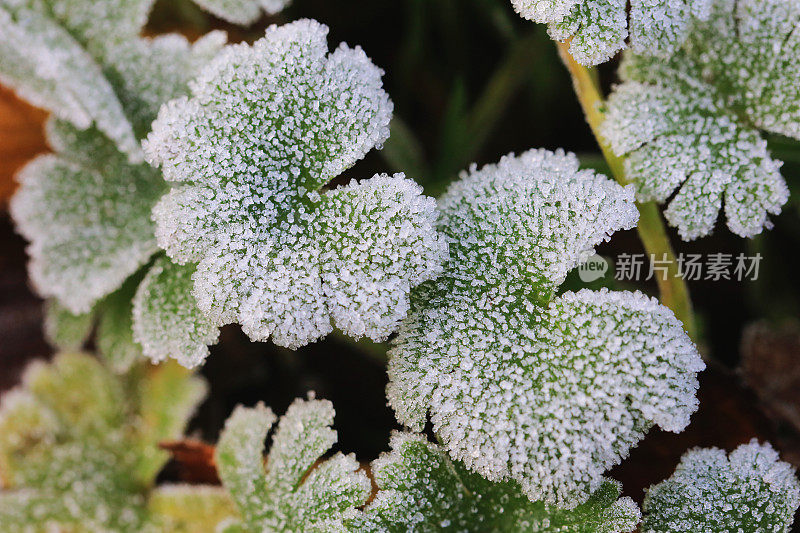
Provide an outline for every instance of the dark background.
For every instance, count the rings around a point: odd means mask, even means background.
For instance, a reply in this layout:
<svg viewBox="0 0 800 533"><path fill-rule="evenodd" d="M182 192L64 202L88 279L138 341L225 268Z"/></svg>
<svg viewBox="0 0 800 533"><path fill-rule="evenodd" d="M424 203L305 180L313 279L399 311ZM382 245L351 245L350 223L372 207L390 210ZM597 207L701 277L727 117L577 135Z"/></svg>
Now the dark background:
<svg viewBox="0 0 800 533"><path fill-rule="evenodd" d="M341 41L362 46L375 63L386 71L384 83L396 106L392 137L382 152L374 151L337 181L368 177L377 172L404 172L423 184L429 194L439 195L449 181L472 162L482 164L497 161L502 155L537 147L562 148L578 153L587 165L603 168L597 147L573 94L570 81L543 26L519 19L507 0L402 0L371 2L360 0L298 0L279 17L267 18L246 32L207 16L187 2L161 0L155 8L148 32L181 31L193 37L213 28L228 29L232 40L256 39L267 25L307 17L329 24L331 48ZM793 194L770 232L748 241L731 234L722 222L712 236L685 244L670 230L677 253L763 254L758 282L700 281L689 283L701 331L700 348L712 363L701 378L701 408L686 433L671 436L655 430L611 476L624 482L626 492L640 502L643 488L668 476L687 447L715 445L729 449L753 437L772 440L785 458L800 466L800 329L797 324L800 296L796 257L800 244L800 212L797 199L800 180L800 148L792 141L772 137L769 144L777 156L785 161L784 172ZM293 399L311 390L335 403L341 451L356 452L361 461L370 461L387 448L389 431L397 427L384 395L386 378L380 346L333 337L293 352L265 343L251 343L236 327L226 327L202 372L211 383L211 394L192 423L191 433L212 443L235 403L251 405L261 399L281 414ZM24 246L3 208L0 221L0 391L15 385L26 362L52 354L41 335L41 305L26 283ZM604 256L643 252L634 230L618 233L598 250ZM601 80L606 92L616 80L614 62L601 66ZM12 145L0 119L0 144ZM655 295L654 284L647 282L636 287Z"/></svg>

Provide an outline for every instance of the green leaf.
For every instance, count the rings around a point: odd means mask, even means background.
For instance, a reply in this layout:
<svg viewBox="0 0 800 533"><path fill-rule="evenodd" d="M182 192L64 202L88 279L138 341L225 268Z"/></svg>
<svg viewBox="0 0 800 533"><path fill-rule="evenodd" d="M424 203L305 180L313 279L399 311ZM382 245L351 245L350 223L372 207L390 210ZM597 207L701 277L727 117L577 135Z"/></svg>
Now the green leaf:
<svg viewBox="0 0 800 533"><path fill-rule="evenodd" d="M583 290L554 297L569 271L594 254L594 247L617 230L634 226L637 216L632 191L591 170L579 170L578 159L569 153L532 150L518 157L506 156L497 164L465 172L440 200L441 229L450 243L450 259L441 278L417 288L412 295L412 308L390 350L388 398L400 422L420 431L430 413L434 431L450 456L492 481L515 480L531 501L543 501L569 510L585 502L603 483L603 472L620 461L654 423L669 431L681 431L696 408L697 372L704 367L698 352L671 311L640 293Z"/></svg>
<svg viewBox="0 0 800 533"><path fill-rule="evenodd" d="M280 532L345 531L343 521L352 518L356 513L355 508L364 504L370 493L370 482L366 475L358 470L359 465L354 457L339 453L324 461L319 459L337 440L336 432L329 427L333 423L334 411L330 402L313 400L304 401L296 400L278 424L265 468L263 456L264 440L276 417L262 405L252 408L237 407L227 422L217 447L217 462L221 478L237 505L248 530L262 532Z"/></svg>
<svg viewBox="0 0 800 533"><path fill-rule="evenodd" d="M145 355L156 363L172 357L188 368L201 364L209 354L207 345L216 343L218 336L218 325L205 317L197 307L196 300L192 294L194 265L176 265L165 257L160 257L148 271L139 287L133 300L133 336L143 347Z"/></svg>
<svg viewBox="0 0 800 533"><path fill-rule="evenodd" d="M4 395L0 411L0 461L7 490L0 493L0 523L14 525L13 532L31 529L46 530L46 526L73 524L92 530L136 531L143 521L141 488L126 474L134 458L124 443L126 406L119 383L97 360L83 354L61 354L49 365L39 362L27 370L20 388Z"/></svg>
<svg viewBox="0 0 800 533"><path fill-rule="evenodd" d="M580 64L595 65L611 59L615 54L629 45L634 52L666 59L685 40L690 31L693 18L706 19L713 0L681 0L677 1L659 0L652 1L631 0L629 13L628 4L622 0L511 0L513 6L522 17L537 22L549 24L549 32L552 38L559 41L571 40L569 52Z"/></svg>
<svg viewBox="0 0 800 533"><path fill-rule="evenodd" d="M269 28L264 38L251 45L228 46L201 74L190 98L176 99L163 107L144 145L148 160L162 167L166 179L180 183L154 207L158 243L176 263L198 263L193 290L201 310L213 323L239 322L254 341L271 337L279 345L297 348L328 334L335 325L349 335L384 340L395 327L407 307L410 288L436 275L444 248L433 228L435 217L434 203L421 195L421 189L403 176L380 176L340 189L319 192L327 183L387 138L392 105L381 85L381 74L360 48L352 49L344 44L328 55L327 27L309 19Z"/></svg>
<svg viewBox="0 0 800 533"><path fill-rule="evenodd" d="M191 44L183 35L167 34L150 39L138 39L123 43L108 50L105 57L105 71L138 138L147 136L162 104L187 93L189 83L203 67L221 50L227 39L226 33L219 31L212 31Z"/></svg>
<svg viewBox="0 0 800 533"><path fill-rule="evenodd" d="M139 453L135 473L143 484L149 486L154 482L157 475L168 459L168 454L158 448L158 442L175 439L184 434L188 422L207 393L207 384L203 379L174 363L166 363L153 367L148 367L144 376L134 382L134 393L138 399L138 408L137 434L134 445Z"/></svg>
<svg viewBox="0 0 800 533"><path fill-rule="evenodd" d="M570 511L559 510L541 502L530 502L515 483L493 483L470 471L459 462L453 462L441 448L428 442L421 434L395 433L391 440L391 451L372 463L372 472L379 490L372 502L349 524L354 531L397 532L430 532L451 531L484 533L520 531L590 533L616 533L633 531L639 521L640 513L635 503L629 498L619 498L620 488L617 483L605 481L587 502Z"/></svg>
<svg viewBox="0 0 800 533"><path fill-rule="evenodd" d="M40 156L23 168L19 175L20 188L11 201L11 211L20 232L31 241L29 272L32 281L40 295L57 298L62 305L74 314L87 313L97 301L119 288L126 279L144 265L157 248L149 211L166 188L157 171L144 164L134 165L96 130L79 131L64 122L52 121L48 125L48 137L57 154Z"/></svg>
<svg viewBox="0 0 800 533"><path fill-rule="evenodd" d="M21 97L35 105L50 111L57 117L70 122L80 129L87 129L93 125L116 144L132 161L141 161L141 150L132 128L112 87L103 74L101 67L73 36L55 20L31 6L21 2L6 2L0 3L0 81L18 92ZM35 2L38 7L43 2Z"/></svg>
<svg viewBox="0 0 800 533"><path fill-rule="evenodd" d="M125 376L117 376L99 360L85 354L58 354L52 363L35 363L26 370L21 386L4 394L0 403L0 479L4 488L0 493L0 520L4 531L108 531L131 532L151 531L154 521L145 508L146 494L166 457L156 448L158 440L179 437L194 405L198 403L204 389L198 378L191 378L184 369L153 368L146 371L140 367Z"/></svg>
<svg viewBox="0 0 800 533"><path fill-rule="evenodd" d="M664 215L686 241L711 234L723 204L729 229L740 236L751 237L772 226L767 215L778 214L788 198L788 188L779 170L782 163L772 157L759 130L800 138L800 91L796 83L800 70L796 59L800 50L800 35L795 30L800 21L800 8L795 3L778 0L716 0L709 22L695 22L688 41L668 60L658 60L634 54L628 55L619 73L625 82L610 97L603 133L617 154L625 157L626 175L637 184L639 200L665 202L672 197Z"/></svg>
<svg viewBox="0 0 800 533"><path fill-rule="evenodd" d="M668 479L649 488L644 504L645 517L642 526L643 533L667 532L672 533L706 531L738 531L747 533L766 532L789 532L795 513L800 505L800 484L791 465L780 460L776 451L767 443L763 445L754 440L747 444L741 445L728 455L722 450L715 448L695 448L685 453L674 474Z"/></svg>

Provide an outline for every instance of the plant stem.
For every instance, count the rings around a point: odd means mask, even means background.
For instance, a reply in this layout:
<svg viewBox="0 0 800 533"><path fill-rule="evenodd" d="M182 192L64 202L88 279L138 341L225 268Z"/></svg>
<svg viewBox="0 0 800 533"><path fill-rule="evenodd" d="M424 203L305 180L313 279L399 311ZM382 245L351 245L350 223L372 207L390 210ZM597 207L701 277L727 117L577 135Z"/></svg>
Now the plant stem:
<svg viewBox="0 0 800 533"><path fill-rule="evenodd" d="M662 265L666 263L666 273L655 275L662 303L671 309L682 323L690 336L696 340L696 327L688 287L679 274L678 265L659 211L654 202L636 203L640 214L637 230L644 247L651 260L655 257ZM622 185L628 185L630 181L625 174L624 163L620 157L616 156L610 146L600 134L600 127L605 118L602 108L604 101L592 70L576 62L568 51L569 41L557 43L559 54L571 77L576 95L589 125L607 163L615 179Z"/></svg>

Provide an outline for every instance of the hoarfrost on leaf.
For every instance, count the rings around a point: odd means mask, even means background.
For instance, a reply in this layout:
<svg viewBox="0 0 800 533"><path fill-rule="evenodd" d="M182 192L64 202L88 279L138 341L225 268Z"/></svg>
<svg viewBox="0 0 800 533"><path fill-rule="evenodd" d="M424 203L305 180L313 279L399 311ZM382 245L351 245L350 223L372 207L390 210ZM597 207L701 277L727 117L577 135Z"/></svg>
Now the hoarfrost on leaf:
<svg viewBox="0 0 800 533"><path fill-rule="evenodd" d="M450 243L450 259L441 278L422 285L412 293L412 309L390 351L388 397L401 423L421 431L429 412L435 432L452 457L492 481L516 480L531 501L541 501L573 509L601 486L603 472L620 461L654 423L669 431L681 431L696 408L696 373L704 368L700 355L673 314L655 300L638 293L582 290L553 297L569 271L593 254L593 248L617 230L634 227L638 216L631 187L623 187L590 170L580 170L577 158L559 151L532 150L517 157L508 155L498 163L464 173L440 200L440 228Z"/></svg>
<svg viewBox="0 0 800 533"><path fill-rule="evenodd" d="M57 153L38 157L22 169L18 177L20 188L12 199L10 208L18 229L31 243L27 250L30 256L29 273L32 282L40 295L55 298L74 315L88 312L97 301L115 290L158 250L150 214L152 207L165 191L166 187L158 172L145 164L130 164L111 142L95 129L80 131L65 122L50 120L47 129L48 142Z"/></svg>
<svg viewBox="0 0 800 533"><path fill-rule="evenodd" d="M459 462L452 461L440 447L430 443L421 435L395 433L391 440L391 451L372 463L372 472L379 491L365 510L348 524L355 531L388 533L456 531L478 533L524 531L586 533L618 533L632 531L639 522L640 514L638 507L630 498L619 498L620 488L617 483L605 481L586 503L568 511L556 509L542 502L530 502L514 482L493 483L470 471Z"/></svg>
<svg viewBox="0 0 800 533"><path fill-rule="evenodd" d="M697 18L703 19L707 17L712 0L634 0L630 2L630 13L628 13L628 2L621 0L511 0L513 6L522 17L540 23L547 23L550 36L557 41L570 40L569 53L582 65L595 65L609 60L629 43L633 51L662 58L667 57L683 42L690 30L692 19Z"/></svg>
<svg viewBox="0 0 800 533"><path fill-rule="evenodd" d="M142 347L145 355L155 362L159 362L171 357L184 366L190 368L196 366L205 360L209 353L207 345L216 343L218 336L218 326L207 319L200 311L192 294L192 276L194 269L192 265L177 265L171 262L165 257L160 257L149 270L139 287L133 300L133 336Z"/></svg>
<svg viewBox="0 0 800 533"><path fill-rule="evenodd" d="M194 81L191 98L176 99L163 107L144 146L148 160L162 168L166 179L179 184L155 206L158 242L174 261L198 263L193 289L200 308L214 323L239 322L254 341L271 337L276 344L296 348L328 334L334 325L353 337L387 338L407 311L409 289L437 275L446 247L435 231L435 201L422 195L420 187L400 174L391 177L382 175L333 190L319 189L387 138L392 106L381 85L381 73L360 49L342 45L328 55L327 27L308 19L281 26L271 26L262 39L251 45L229 45Z"/></svg>
<svg viewBox="0 0 800 533"><path fill-rule="evenodd" d="M0 408L0 470L3 489L0 493L0 520L4 531L86 530L131 532L148 531L149 518L145 506L146 493L166 459L164 452L157 448L158 441L179 436L204 391L203 383L178 367L180 374L175 375L175 368L165 367L118 377L96 359L84 354L58 354L52 363L34 363L26 370L21 386L4 394ZM168 387L162 386L168 373ZM131 390L143 393L125 394Z"/></svg>
<svg viewBox="0 0 800 533"><path fill-rule="evenodd" d="M110 83L105 77L101 66L67 30L34 6L40 6L44 2L12 2L5 0L0 5L0 82L14 89L24 99L55 114L59 118L70 122L80 129L87 129L93 125L116 144L133 162L141 161L141 150L132 128Z"/></svg>
<svg viewBox="0 0 800 533"><path fill-rule="evenodd" d="M800 505L800 484L791 465L779 460L778 454L768 443L760 444L755 440L740 446L728 455L718 448L693 449L685 453L671 478L649 488L644 503L645 516L642 526L643 533L675 533L705 531L789 532L795 513Z"/></svg>
<svg viewBox="0 0 800 533"><path fill-rule="evenodd" d="M624 157L627 176L636 183L640 200L665 202L672 197L664 215L686 241L708 235L713 229L724 202L728 228L739 236L750 237L770 227L769 214L778 214L788 198L788 189L780 172L781 162L772 158L759 129L800 139L800 89L796 82L800 73L800 3L782 0L715 0L709 22L695 22L685 44L669 60L658 60L635 54L628 55L619 71L624 83L615 89L608 102L607 118L601 130L616 153Z"/></svg>
<svg viewBox="0 0 800 533"><path fill-rule="evenodd" d="M315 400L297 400L290 407L279 423L272 440L272 446L265 465L263 455L265 437L277 419L270 410L262 405L252 408L237 407L226 423L217 447L216 458L221 478L239 509L246 530L265 532L302 532L345 531L344 521L355 517L357 507L365 503L370 493L371 487L368 477L358 469L359 465L353 456L346 456L339 453L324 461L320 458L337 441L337 433L329 427L333 423L334 411L330 402Z"/></svg>

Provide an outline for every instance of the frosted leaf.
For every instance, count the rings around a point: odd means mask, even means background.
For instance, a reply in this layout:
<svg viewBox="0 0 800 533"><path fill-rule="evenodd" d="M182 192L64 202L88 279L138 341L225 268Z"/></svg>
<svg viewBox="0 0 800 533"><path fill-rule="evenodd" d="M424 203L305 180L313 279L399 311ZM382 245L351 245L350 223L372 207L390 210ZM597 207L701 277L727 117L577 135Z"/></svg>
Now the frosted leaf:
<svg viewBox="0 0 800 533"><path fill-rule="evenodd" d="M390 351L388 396L400 422L421 431L429 412L435 432L452 457L492 481L516 480L531 501L542 501L573 509L601 486L603 472L620 461L654 423L669 431L681 431L696 408L696 374L705 365L674 314L654 300L639 293L582 291L553 296L569 270L593 254L593 248L616 230L633 227L638 216L631 191L589 170L579 171L575 156L541 150L504 158L499 164L472 170L451 186L440 202L442 217L440 228L450 242L451 258L441 279L421 285L412 295L412 309Z"/></svg>
<svg viewBox="0 0 800 533"><path fill-rule="evenodd" d="M569 52L580 64L595 65L610 59L629 44L633 51L662 58L667 57L685 40L694 18L706 19L712 0L632 0L628 14L628 2L621 0L511 0L513 6L522 17L536 22L547 23L550 36L559 42L571 39Z"/></svg>
<svg viewBox="0 0 800 533"><path fill-rule="evenodd" d="M52 121L48 124L48 139L56 153L38 157L21 170L18 176L20 187L11 202L11 212L19 230L31 243L28 249L30 257L29 272L33 285L43 297L56 297L64 307L75 314L88 312L96 301L118 288L124 280L139 269L157 249L150 210L166 188L157 171L145 164L131 165L112 143L95 130L78 131L64 122Z"/></svg>
<svg viewBox="0 0 800 533"><path fill-rule="evenodd" d="M50 345L61 350L71 351L80 350L88 339L91 334L94 321L94 313L90 312L78 315L72 313L61 305L53 298L44 303L44 331L45 337Z"/></svg>
<svg viewBox="0 0 800 533"><path fill-rule="evenodd" d="M82 530L131 532L150 531L145 503L145 494L166 459L156 445L159 440L177 437L183 429L192 408L187 409L186 401L196 404L199 400L197 394L185 394L203 383L185 373L176 380L170 380L166 396L157 394L158 386L168 369L154 369L147 373L135 373L121 378L114 375L96 359L84 354L59 354L50 364L35 363L25 372L21 386L4 394L0 406L0 465L3 489L0 493L0 520L4 531ZM148 406L149 398L159 403ZM160 404L166 400L174 400L171 404Z"/></svg>
<svg viewBox="0 0 800 533"><path fill-rule="evenodd" d="M644 533L668 532L673 533L704 531L789 532L794 515L800 504L800 484L791 465L780 460L777 452L768 444L760 444L754 439L748 444L741 445L728 455L722 450L715 448L695 448L685 453L672 477L648 489L644 504L645 517L641 528Z"/></svg>
<svg viewBox="0 0 800 533"><path fill-rule="evenodd" d="M150 130L151 124L155 119L162 104L187 93L190 80L219 52L227 40L226 33L219 31L212 31L191 44L180 34L166 34L151 39L145 38L122 43L109 49L105 55L106 73L113 86L138 138L143 138Z"/></svg>
<svg viewBox="0 0 800 533"><path fill-rule="evenodd" d="M190 368L202 363L209 354L207 345L216 343L218 336L218 326L206 318L200 311L192 294L192 276L194 269L192 265L177 265L171 262L165 257L160 257L149 270L139 287L133 300L133 336L143 348L144 354L156 363L172 357L185 367Z"/></svg>
<svg viewBox="0 0 800 533"><path fill-rule="evenodd" d="M800 52L800 5L780 0L716 0L709 22L696 22L686 43L668 60L658 60L635 54L628 55L620 71L624 83L615 89L608 102L608 114L602 130L617 154L626 157L626 174L636 183L640 200L665 202L675 193L664 215L686 241L711 234L724 202L728 228L739 236L750 237L772 226L767 215L778 214L788 198L788 188L779 170L782 163L772 158L759 129L800 139L800 93L796 81L800 73L797 57Z"/></svg>
<svg viewBox="0 0 800 533"><path fill-rule="evenodd" d="M252 45L230 45L205 69L193 86L191 98L176 99L163 107L144 145L148 160L162 167L167 180L180 182L154 209L159 244L174 261L199 263L194 278L198 306L213 322L239 322L254 341L271 337L276 344L296 348L328 334L334 325L351 335L383 340L394 328L406 308L410 288L436 275L445 247L434 231L435 203L421 195L421 189L403 176L380 176L333 191L318 190L387 138L392 105L381 87L380 72L360 49L343 46L327 55L326 26L306 19L280 27L270 26L265 37Z"/></svg>
<svg viewBox="0 0 800 533"><path fill-rule="evenodd" d="M468 470L459 462L454 462L437 446L428 442L420 435L396 432L391 439L392 452L384 454L372 464L372 472L379 490L370 504L349 524L354 531L396 532L403 533L408 531L423 532L455 531L480 533L521 531L588 533L615 533L632 531L639 522L640 511L630 498L620 498L620 485L607 481L582 505L571 511L558 510L542 502L530 502L515 483L493 483Z"/></svg>
<svg viewBox="0 0 800 533"><path fill-rule="evenodd" d="M285 416L279 422L265 468L263 458L264 440L276 418L270 410L261 405L254 408L237 407L227 422L219 441L216 458L221 478L237 505L248 530L266 532L345 531L343 521L354 516L356 507L364 504L370 493L370 481L363 472L358 471L359 465L353 456L345 456L339 453L324 461L319 458L337 441L336 432L330 428L335 413L330 402L313 400L303 401L297 400L289 408Z"/></svg>
<svg viewBox="0 0 800 533"><path fill-rule="evenodd" d="M271 15L277 14L290 4L292 0L193 0L201 7L216 16L232 23L244 25L256 22L264 12Z"/></svg>
<svg viewBox="0 0 800 533"><path fill-rule="evenodd" d="M141 150L132 128L111 85L104 75L101 67L71 34L54 20L25 4L4 0L0 5L0 82L14 89L21 97L35 105L53 112L56 116L72 123L79 129L86 129L93 125L110 139L133 161L141 160Z"/></svg>

